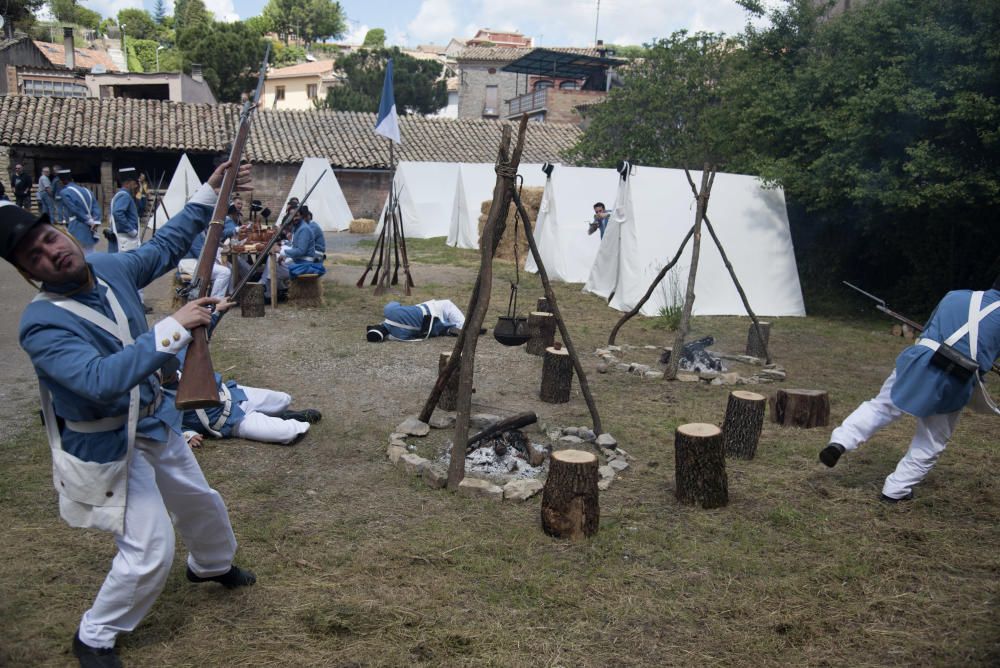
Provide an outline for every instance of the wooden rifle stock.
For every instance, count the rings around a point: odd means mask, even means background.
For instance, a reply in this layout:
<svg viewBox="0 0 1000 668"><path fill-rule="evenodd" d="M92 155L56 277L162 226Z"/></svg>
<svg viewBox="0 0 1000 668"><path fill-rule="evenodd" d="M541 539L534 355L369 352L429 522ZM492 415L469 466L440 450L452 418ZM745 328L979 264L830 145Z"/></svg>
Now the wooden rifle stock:
<svg viewBox="0 0 1000 668"><path fill-rule="evenodd" d="M198 262L198 266L193 282L197 290L196 298L206 297L209 291L212 270L221 240L224 223L231 197L234 192L246 142L248 138L252 118L261 96L270 48L268 43L260 70L256 90L253 98L245 103L241 115L239 128L229 155L230 166L225 172L217 201ZM190 410L221 405L209 350L209 329L203 326L192 329L192 340L188 346L175 403L179 410Z"/></svg>

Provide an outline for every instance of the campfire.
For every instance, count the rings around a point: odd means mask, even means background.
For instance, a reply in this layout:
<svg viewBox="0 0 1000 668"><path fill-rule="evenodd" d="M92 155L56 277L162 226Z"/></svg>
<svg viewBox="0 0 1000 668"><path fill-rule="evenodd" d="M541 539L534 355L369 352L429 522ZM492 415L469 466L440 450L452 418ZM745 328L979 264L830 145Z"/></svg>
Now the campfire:
<svg viewBox="0 0 1000 668"><path fill-rule="evenodd" d="M679 369L698 373L705 372L725 372L726 370L721 359L712 355L706 348L714 343L714 337L708 336L685 344L682 350L682 356L678 365ZM660 358L660 364L668 364L671 356L671 351L665 351Z"/></svg>
<svg viewBox="0 0 1000 668"><path fill-rule="evenodd" d="M466 448L466 472L478 474L489 477L501 477L508 480L538 477L543 472L547 453L546 447L532 442L520 427L534 423L537 419L534 413L524 413L501 421L483 430L470 438ZM453 443L449 445L442 457L443 462L449 462Z"/></svg>

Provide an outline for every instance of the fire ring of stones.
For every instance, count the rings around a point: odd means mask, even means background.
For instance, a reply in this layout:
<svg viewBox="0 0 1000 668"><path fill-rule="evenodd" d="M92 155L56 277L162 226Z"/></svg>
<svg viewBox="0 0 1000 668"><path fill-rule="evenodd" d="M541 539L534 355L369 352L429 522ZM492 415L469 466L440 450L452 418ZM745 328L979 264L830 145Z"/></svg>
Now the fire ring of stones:
<svg viewBox="0 0 1000 668"><path fill-rule="evenodd" d="M459 486L459 494L499 501L524 501L536 495L543 489L550 454L555 449L592 447L604 463L599 468L599 490L607 490L615 478L629 467L632 457L619 446L611 434L595 435L590 427L547 427L539 423L535 425L536 435L543 435L547 443L533 443L522 430L510 430L480 442L466 456L466 474ZM389 437L387 456L390 462L411 476L420 476L432 490L446 487L451 444L447 444L436 458L430 459L417 454L416 439L426 437L432 429L441 430L454 427L456 417L454 412L436 411L428 423L421 422L416 416L411 416L398 425ZM473 414L469 423L474 430L484 429L500 421L500 417L487 414Z"/></svg>
<svg viewBox="0 0 1000 668"><path fill-rule="evenodd" d="M694 371L678 370L676 380L682 382L703 382L715 385L735 385L768 383L785 380L786 372L784 368L775 364L765 364L763 359L745 355L722 353L706 350L702 351L714 359L735 362L756 368L746 376L736 371L724 371L710 370ZM597 367L598 373L606 373L613 370L648 379L662 379L665 374L662 370L654 369L652 365L625 361L625 351L632 350L659 351L663 354L670 352L671 348L652 345L636 346L624 344L610 345L596 349L594 354L602 360Z"/></svg>

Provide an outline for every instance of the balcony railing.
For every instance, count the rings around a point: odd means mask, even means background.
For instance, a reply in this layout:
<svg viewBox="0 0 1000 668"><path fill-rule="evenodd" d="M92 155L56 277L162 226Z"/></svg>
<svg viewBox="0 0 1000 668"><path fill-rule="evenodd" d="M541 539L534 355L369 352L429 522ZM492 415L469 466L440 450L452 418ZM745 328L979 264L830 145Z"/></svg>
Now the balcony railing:
<svg viewBox="0 0 1000 668"><path fill-rule="evenodd" d="M545 88L527 94L512 98L508 101L509 107L509 115L511 117L544 109L546 108L549 89Z"/></svg>

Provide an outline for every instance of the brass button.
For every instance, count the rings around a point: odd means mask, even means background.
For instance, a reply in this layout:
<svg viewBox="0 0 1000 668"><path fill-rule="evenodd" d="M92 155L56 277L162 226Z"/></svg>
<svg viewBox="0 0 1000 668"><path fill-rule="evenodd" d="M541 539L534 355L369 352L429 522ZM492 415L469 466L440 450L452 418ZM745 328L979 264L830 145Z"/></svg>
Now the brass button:
<svg viewBox="0 0 1000 668"><path fill-rule="evenodd" d="M179 341L181 337L180 333L175 331L172 337L174 341Z"/></svg>
<svg viewBox="0 0 1000 668"><path fill-rule="evenodd" d="M161 345L164 347L169 347L170 345L170 340L166 338L165 338L161 341Z"/></svg>
<svg viewBox="0 0 1000 668"><path fill-rule="evenodd" d="M106 493L106 497L110 497L109 498L113 496L113 491L107 491Z"/></svg>

